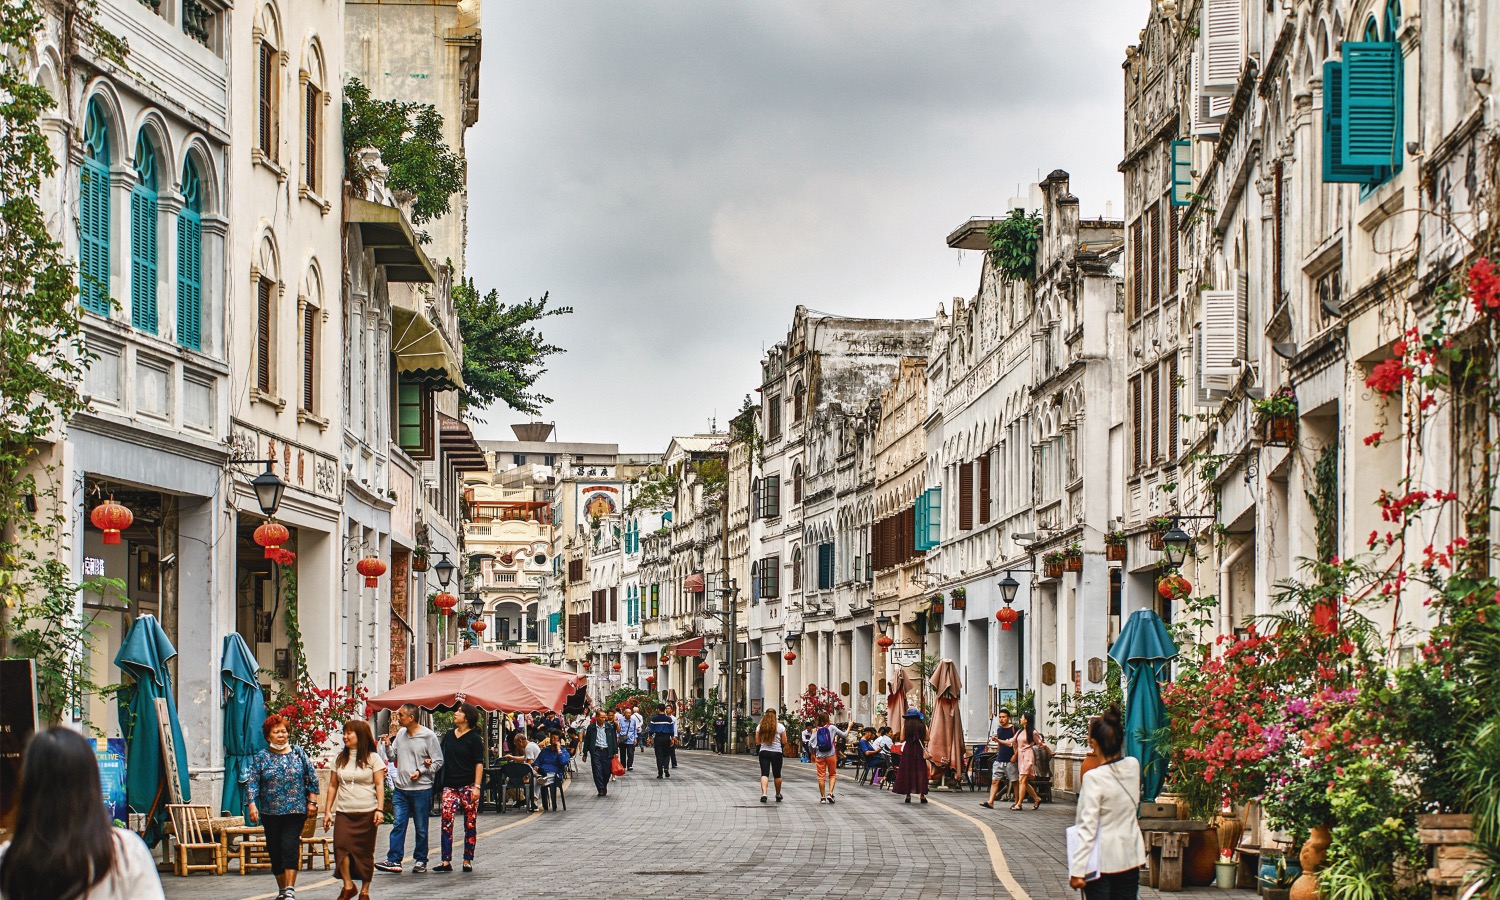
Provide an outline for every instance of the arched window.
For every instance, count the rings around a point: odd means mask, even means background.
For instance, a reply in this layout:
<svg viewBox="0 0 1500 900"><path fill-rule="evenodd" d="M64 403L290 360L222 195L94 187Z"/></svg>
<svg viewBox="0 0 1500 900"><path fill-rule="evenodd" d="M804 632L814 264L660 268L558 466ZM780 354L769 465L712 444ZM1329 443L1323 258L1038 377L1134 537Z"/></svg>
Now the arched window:
<svg viewBox="0 0 1500 900"><path fill-rule="evenodd" d="M794 422L801 422L804 415L806 392L804 385L800 380L794 385L792 402L793 406L793 418Z"/></svg>
<svg viewBox="0 0 1500 900"><path fill-rule="evenodd" d="M156 335L158 323L157 296L157 236L158 212L157 155L144 129L138 135L135 158L136 183L131 192L131 319L133 328Z"/></svg>
<svg viewBox="0 0 1500 900"><path fill-rule="evenodd" d="M801 547L797 547L793 550L791 559L792 565L792 590L800 590L802 583L802 567L803 557Z"/></svg>
<svg viewBox="0 0 1500 900"><path fill-rule="evenodd" d="M202 227L201 223L203 186L196 167L190 158L184 166L181 178L182 207L177 219L177 340L180 346L201 351L202 335Z"/></svg>
<svg viewBox="0 0 1500 900"><path fill-rule="evenodd" d="M323 81L320 47L315 40L307 50L307 66L302 75L302 104L304 136L302 152L303 184L307 191L315 194L321 190L320 138L323 127L323 117L321 113L325 96L321 88Z"/></svg>
<svg viewBox="0 0 1500 900"><path fill-rule="evenodd" d="M1367 22L1363 38L1367 41L1381 41L1380 27L1376 18L1372 15Z"/></svg>
<svg viewBox="0 0 1500 900"><path fill-rule="evenodd" d="M1384 39L1389 42L1398 40L1401 16L1401 8L1399 0L1388 0L1385 10L1385 32Z"/></svg>
<svg viewBox="0 0 1500 900"><path fill-rule="evenodd" d="M793 499L794 504L801 503L803 496L803 483L804 479L802 465L799 463L794 466L792 487Z"/></svg>
<svg viewBox="0 0 1500 900"><path fill-rule="evenodd" d="M276 122L280 98L278 88L280 73L280 56L277 45L278 24L274 10L268 5L262 9L262 35L257 50L257 101L258 135L257 148L265 159L275 162L277 158L278 131Z"/></svg>
<svg viewBox="0 0 1500 900"><path fill-rule="evenodd" d="M750 501L751 505L751 519L759 519L761 515L761 480L758 478L752 480Z"/></svg>
<svg viewBox="0 0 1500 900"><path fill-rule="evenodd" d="M751 598L752 603L758 603L760 598L758 571L759 566L758 562L752 562L750 568Z"/></svg>
<svg viewBox="0 0 1500 900"><path fill-rule="evenodd" d="M80 301L86 310L105 316L110 314L110 221L111 217L109 176L110 156L107 121L101 103L96 99L91 99L87 108L84 131L84 159L80 170L79 199L80 262L79 267L79 285Z"/></svg>

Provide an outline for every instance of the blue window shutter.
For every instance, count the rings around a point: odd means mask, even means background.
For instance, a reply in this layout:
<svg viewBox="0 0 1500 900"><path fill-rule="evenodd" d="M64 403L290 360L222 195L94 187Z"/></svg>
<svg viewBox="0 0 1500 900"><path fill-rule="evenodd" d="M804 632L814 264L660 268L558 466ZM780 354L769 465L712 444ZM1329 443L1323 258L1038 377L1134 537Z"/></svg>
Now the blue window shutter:
<svg viewBox="0 0 1500 900"><path fill-rule="evenodd" d="M1329 61L1324 64L1323 81L1324 100L1323 111L1322 178L1325 183L1343 183L1368 184L1377 179L1375 167L1350 165L1345 162L1343 154L1343 132L1346 125L1346 112L1343 99L1343 62Z"/></svg>
<svg viewBox="0 0 1500 900"><path fill-rule="evenodd" d="M151 334L157 333L157 201L154 193L139 186L132 191L131 228L132 279L131 286L132 310L132 327Z"/></svg>
<svg viewBox="0 0 1500 900"><path fill-rule="evenodd" d="M91 158L83 163L80 174L79 201L80 258L79 263L79 289L81 302L85 309L103 315L110 313L109 286L110 246L110 194L108 166Z"/></svg>
<svg viewBox="0 0 1500 900"><path fill-rule="evenodd" d="M1192 143L1186 140L1177 140L1170 143L1171 165L1171 193L1170 202L1172 206L1187 206L1191 204L1192 177L1191 173L1192 157Z"/></svg>
<svg viewBox="0 0 1500 900"><path fill-rule="evenodd" d="M923 552L928 548L926 544L928 507L926 502L927 494L923 493L917 497L914 509L915 520L914 535L914 545L913 549L917 552Z"/></svg>
<svg viewBox="0 0 1500 900"><path fill-rule="evenodd" d="M1398 168L1401 158L1401 46L1395 42L1365 41L1343 43L1343 68L1341 74L1341 101L1343 106L1342 161L1349 165Z"/></svg>
<svg viewBox="0 0 1500 900"><path fill-rule="evenodd" d="M178 276L178 314L177 339L181 346L195 350L201 350L201 311L202 305L201 268L202 242L201 221L196 213L184 209L178 216L177 268Z"/></svg>
<svg viewBox="0 0 1500 900"><path fill-rule="evenodd" d="M833 587L834 575L834 546L831 542L818 545L818 589L828 589Z"/></svg>
<svg viewBox="0 0 1500 900"><path fill-rule="evenodd" d="M928 549L936 547L941 543L941 507L941 487L932 487L926 493L928 500L928 514L926 518L927 533L925 538Z"/></svg>

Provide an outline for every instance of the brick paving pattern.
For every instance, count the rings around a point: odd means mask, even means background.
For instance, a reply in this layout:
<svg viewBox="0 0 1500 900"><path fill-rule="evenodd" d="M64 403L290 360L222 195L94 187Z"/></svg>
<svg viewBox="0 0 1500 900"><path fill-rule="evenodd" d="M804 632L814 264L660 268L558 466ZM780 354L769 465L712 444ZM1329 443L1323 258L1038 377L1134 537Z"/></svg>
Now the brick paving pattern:
<svg viewBox="0 0 1500 900"><path fill-rule="evenodd" d="M756 763L748 756L729 758L702 752L680 752L681 765L667 781L639 769L614 783L607 798L597 797L585 771L576 777L569 795L570 810L524 819L514 813L481 815L475 873L411 875L410 831L405 875L378 874L371 891L374 898L550 898L618 895L651 898L905 897L1014 898L996 876L980 829L941 807L950 807L988 825L996 834L1012 877L1032 900L1078 898L1067 886L1063 831L1074 820L1071 804L1044 804L1038 812L980 809L981 793L933 792L934 803L905 805L899 798L841 775L837 804L819 805L812 767L788 760L784 803L760 805ZM162 875L168 900L240 900L274 897L274 883L268 873L239 877L235 863L226 877ZM331 900L339 890L321 870L300 875L298 893L300 900ZM1165 895L1143 888L1142 898L1250 898L1254 892L1209 889ZM432 819L430 865L437 864L438 819ZM381 829L376 858L383 854L388 828ZM503 833L485 836L486 831L510 825Z"/></svg>

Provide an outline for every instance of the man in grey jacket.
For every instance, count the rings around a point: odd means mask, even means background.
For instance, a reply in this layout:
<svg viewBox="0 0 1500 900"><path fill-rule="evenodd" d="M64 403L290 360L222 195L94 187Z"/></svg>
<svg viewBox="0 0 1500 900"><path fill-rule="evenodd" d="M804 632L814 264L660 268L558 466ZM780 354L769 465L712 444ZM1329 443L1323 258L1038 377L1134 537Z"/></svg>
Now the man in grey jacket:
<svg viewBox="0 0 1500 900"><path fill-rule="evenodd" d="M414 874L427 872L428 850L428 825L434 779L443 762L438 735L433 730L419 724L417 707L406 703L395 713L401 727L390 740L382 737L379 748L380 754L394 773L395 790L392 795L394 818L386 860L375 865L378 870L397 874L401 873L407 822L411 821L415 827L413 850Z"/></svg>

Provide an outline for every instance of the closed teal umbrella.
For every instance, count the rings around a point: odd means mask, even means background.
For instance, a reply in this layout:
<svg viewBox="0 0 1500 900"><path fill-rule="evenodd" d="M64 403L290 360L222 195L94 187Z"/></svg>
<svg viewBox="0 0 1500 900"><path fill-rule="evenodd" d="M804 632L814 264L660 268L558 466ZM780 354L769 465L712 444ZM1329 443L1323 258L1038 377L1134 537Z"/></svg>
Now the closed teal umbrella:
<svg viewBox="0 0 1500 900"><path fill-rule="evenodd" d="M119 692L119 715L127 747L126 802L130 811L146 816L145 838L152 847L162 838L162 825L168 818L166 804L173 802L166 778L167 774L156 702L159 697L165 700L177 776L183 801L191 799L187 764L182 733L167 665L177 653L155 617L149 614L136 617L114 662L128 678Z"/></svg>
<svg viewBox="0 0 1500 900"><path fill-rule="evenodd" d="M221 658L221 684L223 693L224 787L220 807L231 815L245 815L243 767L250 757L267 746L262 730L267 715L256 662L242 636L236 632L224 636Z"/></svg>
<svg viewBox="0 0 1500 900"><path fill-rule="evenodd" d="M1119 637L1109 651L1109 656L1119 663L1126 678L1125 755L1134 757L1141 763L1141 798L1152 801L1161 791L1165 778L1166 760L1157 747L1153 736L1168 722L1161 698L1159 682L1168 674L1170 661L1178 655L1178 649L1159 616L1153 610L1144 609L1135 611L1127 620Z"/></svg>

